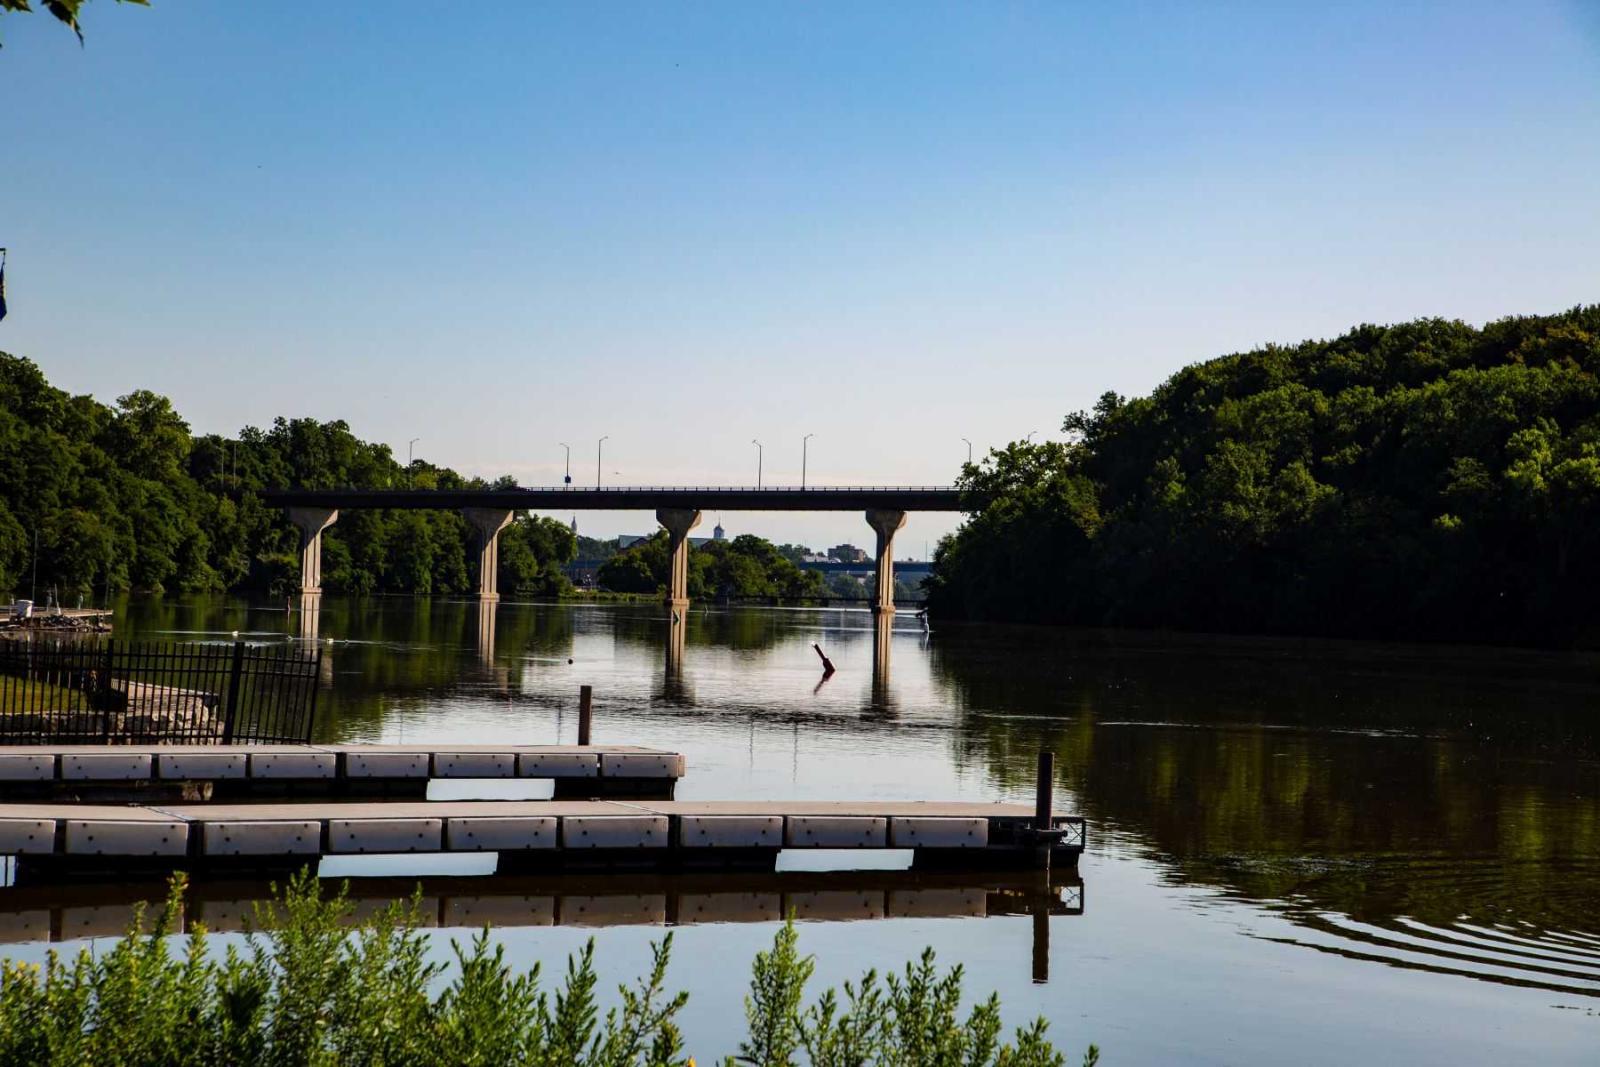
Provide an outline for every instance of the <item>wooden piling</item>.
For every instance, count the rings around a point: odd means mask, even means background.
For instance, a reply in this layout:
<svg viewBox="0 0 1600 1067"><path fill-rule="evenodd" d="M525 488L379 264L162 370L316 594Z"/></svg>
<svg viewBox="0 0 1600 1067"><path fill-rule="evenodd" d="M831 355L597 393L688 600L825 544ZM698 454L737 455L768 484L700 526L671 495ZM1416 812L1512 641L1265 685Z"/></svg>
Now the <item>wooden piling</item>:
<svg viewBox="0 0 1600 1067"><path fill-rule="evenodd" d="M1048 876L1054 842L1050 832L1053 828L1054 753L1044 749L1038 753L1036 780L1036 797L1034 823L1033 829L1038 832L1039 839L1038 852L1038 865Z"/></svg>
<svg viewBox="0 0 1600 1067"><path fill-rule="evenodd" d="M580 689L579 723L578 728L578 745L587 746L591 744L592 698L592 685L583 685Z"/></svg>

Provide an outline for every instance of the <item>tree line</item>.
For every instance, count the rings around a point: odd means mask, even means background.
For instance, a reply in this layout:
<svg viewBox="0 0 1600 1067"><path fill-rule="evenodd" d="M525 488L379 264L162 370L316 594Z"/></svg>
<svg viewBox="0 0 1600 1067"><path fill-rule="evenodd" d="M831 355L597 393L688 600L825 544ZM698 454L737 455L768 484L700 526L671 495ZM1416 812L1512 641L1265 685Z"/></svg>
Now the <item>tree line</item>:
<svg viewBox="0 0 1600 1067"><path fill-rule="evenodd" d="M1015 442L964 468L959 482L969 520L939 547L929 588L930 612L949 618L1390 638L1557 644L1593 639L1594 593L1600 555L1600 305L1555 315L1506 318L1480 328L1441 319L1356 328L1336 339L1265 347L1188 366L1143 398L1105 394L1093 409L1066 417L1064 442Z"/></svg>
<svg viewBox="0 0 1600 1067"><path fill-rule="evenodd" d="M345 422L277 418L269 429L246 427L235 438L194 434L166 397L140 389L108 405L59 390L28 360L0 352L0 589L55 591L63 598L123 590L154 592L285 592L298 586L298 535L279 509L263 504L256 492L263 488L485 488L514 486L509 476L490 484L420 460L406 466L396 461L387 445L357 439ZM323 536L323 589L333 593L449 594L476 590L476 534L456 511L348 511ZM522 595L557 595L570 587L561 567L576 555L575 535L558 520L520 516L500 536L499 589Z"/></svg>
<svg viewBox="0 0 1600 1067"><path fill-rule="evenodd" d="M0 589L43 598L52 590L64 601L122 591L284 593L299 587L298 533L279 509L262 503L261 488L443 489L512 488L509 475L488 483L421 460L402 465L387 445L360 440L344 422L278 418L269 429L246 427L235 437L195 435L167 398L142 389L108 404L54 388L34 362L0 352ZM333 594L458 594L476 591L476 533L455 510L346 510L323 535L323 589ZM620 552L616 542L581 538L559 520L520 515L500 534L498 582L502 594L557 597L573 590L563 567L578 557L606 560L599 574L602 589L651 594L666 587L665 532ZM808 549L747 535L692 549L690 595L812 597L829 593L823 577L795 566Z"/></svg>

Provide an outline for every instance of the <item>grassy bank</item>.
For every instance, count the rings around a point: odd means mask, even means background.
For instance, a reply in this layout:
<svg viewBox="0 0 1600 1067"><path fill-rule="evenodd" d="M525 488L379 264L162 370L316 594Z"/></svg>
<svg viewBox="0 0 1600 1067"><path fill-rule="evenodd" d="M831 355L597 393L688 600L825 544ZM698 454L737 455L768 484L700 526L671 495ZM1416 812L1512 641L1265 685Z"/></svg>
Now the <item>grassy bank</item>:
<svg viewBox="0 0 1600 1067"><path fill-rule="evenodd" d="M52 951L44 968L6 961L0 972L0 1064L192 1067L203 1065L479 1065L524 1064L542 1067L687 1067L691 1064L675 1021L688 995L666 991L672 935L656 945L650 973L618 991L618 1006L601 1013L591 944L567 962L559 989L544 991L539 966L516 973L484 930L447 967L430 962L416 902L400 902L358 925L343 894L325 898L316 877L302 872L257 918L242 952L231 945L219 956L198 924L179 943L169 935L180 912L183 884L179 875L150 934L140 935L140 918L111 950L64 960ZM930 950L900 973L869 974L805 1003L812 960L799 954L796 928L786 923L769 951L757 954L744 1007L749 1032L728 1065L840 1067L992 1065L996 1067L1061 1067L1066 1059L1050 1045L1042 1018L1002 1042L999 1001L994 995L962 1014L962 968L939 971ZM1092 1045L1082 1060L1086 1067L1099 1059Z"/></svg>

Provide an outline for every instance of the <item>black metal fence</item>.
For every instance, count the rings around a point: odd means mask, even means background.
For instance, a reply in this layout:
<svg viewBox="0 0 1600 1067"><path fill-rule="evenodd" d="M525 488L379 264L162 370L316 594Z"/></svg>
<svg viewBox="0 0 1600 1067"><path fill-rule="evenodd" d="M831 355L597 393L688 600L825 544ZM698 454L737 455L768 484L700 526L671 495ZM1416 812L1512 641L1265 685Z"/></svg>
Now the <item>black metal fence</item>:
<svg viewBox="0 0 1600 1067"><path fill-rule="evenodd" d="M317 646L134 642L105 639L35 637L27 640L0 640L0 744L94 743L185 744L244 743L304 743L311 739L323 651Z"/></svg>

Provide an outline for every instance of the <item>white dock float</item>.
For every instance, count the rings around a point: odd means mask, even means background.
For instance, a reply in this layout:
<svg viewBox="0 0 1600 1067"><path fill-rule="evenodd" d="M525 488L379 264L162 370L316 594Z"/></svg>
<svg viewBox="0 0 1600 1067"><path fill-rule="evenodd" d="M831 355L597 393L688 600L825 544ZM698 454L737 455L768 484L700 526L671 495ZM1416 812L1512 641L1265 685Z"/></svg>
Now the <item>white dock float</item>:
<svg viewBox="0 0 1600 1067"><path fill-rule="evenodd" d="M785 845L798 848L886 848L887 834L887 819L883 818L846 815L795 815L786 820Z"/></svg>
<svg viewBox="0 0 1600 1067"><path fill-rule="evenodd" d="M286 819L275 821L217 821L202 823L203 833L202 852L207 855L232 856L314 855L321 854L322 826L321 821Z"/></svg>
<svg viewBox="0 0 1600 1067"><path fill-rule="evenodd" d="M626 813L605 813L593 815L568 816L561 819L561 842L564 849L631 849L666 848L669 840L667 816Z"/></svg>
<svg viewBox="0 0 1600 1067"><path fill-rule="evenodd" d="M552 816L488 816L449 818L446 823L446 849L450 851L517 851L551 849L557 848L559 820Z"/></svg>

